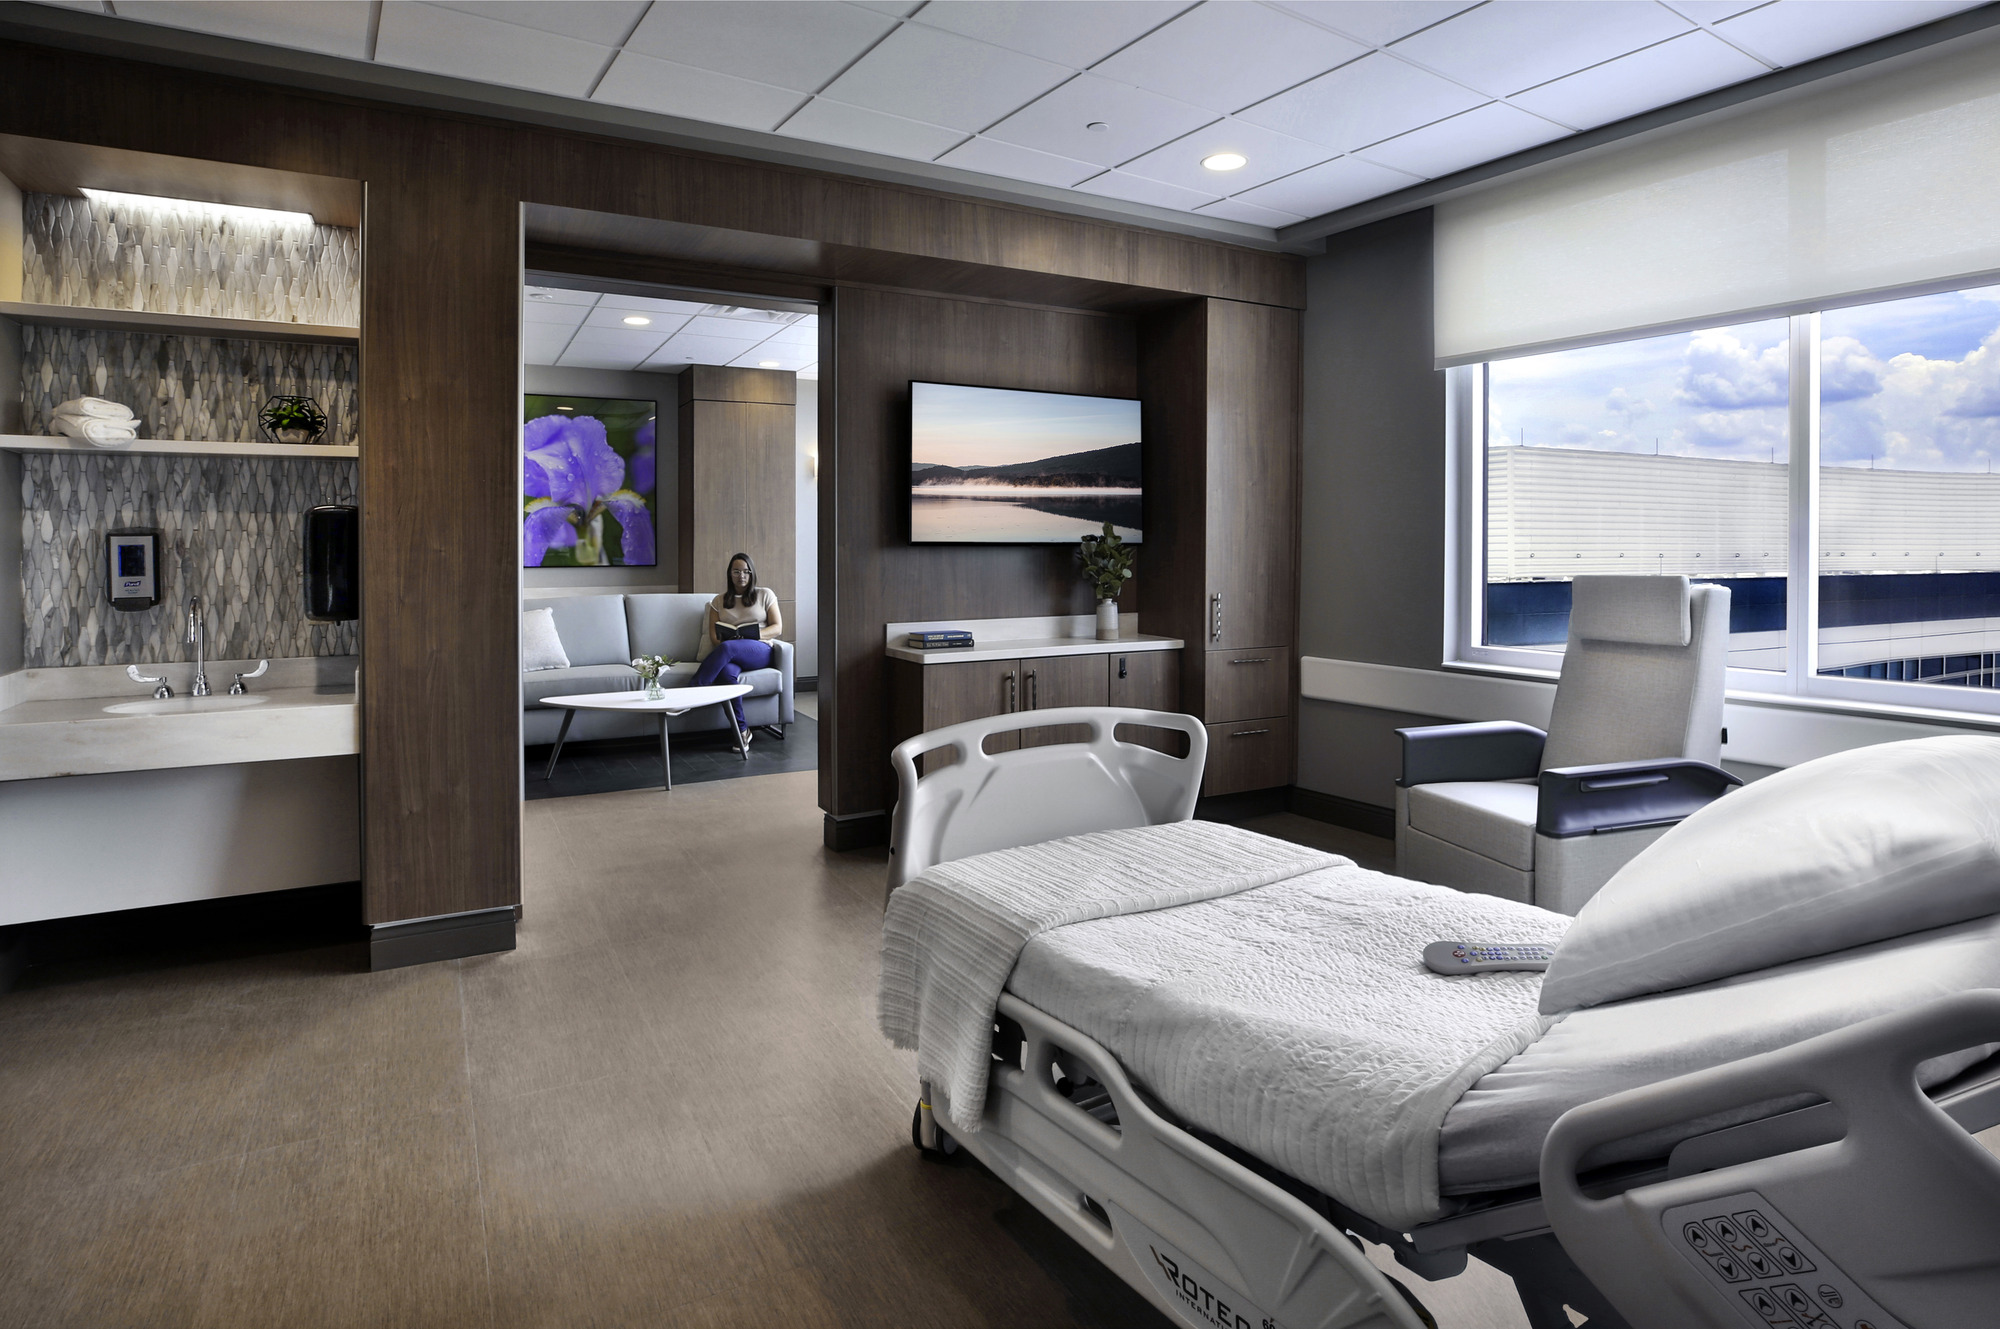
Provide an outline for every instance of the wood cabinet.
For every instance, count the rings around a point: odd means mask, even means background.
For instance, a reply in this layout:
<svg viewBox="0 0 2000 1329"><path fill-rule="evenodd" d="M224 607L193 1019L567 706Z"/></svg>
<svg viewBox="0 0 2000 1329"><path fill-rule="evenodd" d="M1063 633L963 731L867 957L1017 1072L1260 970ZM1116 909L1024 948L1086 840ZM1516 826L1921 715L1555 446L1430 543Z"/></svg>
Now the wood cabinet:
<svg viewBox="0 0 2000 1329"><path fill-rule="evenodd" d="M1186 640L1181 706L1209 724L1212 739L1203 793L1210 796L1281 787L1292 781L1295 696L1301 344L1296 311L1230 300L1204 299L1171 306L1141 321L1141 395L1144 413L1147 525L1140 568L1142 609L1147 630Z"/></svg>
<svg viewBox="0 0 2000 1329"><path fill-rule="evenodd" d="M1063 707L1116 705L1178 710L1180 651L1154 651L1117 654L1097 653L987 661L944 661L928 664L891 659L893 742L972 718ZM1026 746L1082 741L1088 734L1081 726L1044 726L988 739L986 751L995 752ZM927 773L949 759L933 753L920 760L919 769Z"/></svg>

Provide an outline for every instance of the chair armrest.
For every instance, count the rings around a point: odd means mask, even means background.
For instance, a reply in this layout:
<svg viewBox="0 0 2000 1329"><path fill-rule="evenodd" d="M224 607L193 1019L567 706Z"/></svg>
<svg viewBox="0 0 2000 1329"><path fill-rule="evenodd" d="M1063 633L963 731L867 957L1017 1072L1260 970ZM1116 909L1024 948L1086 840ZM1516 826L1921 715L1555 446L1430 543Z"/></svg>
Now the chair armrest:
<svg viewBox="0 0 2000 1329"><path fill-rule="evenodd" d="M772 649L772 665L781 672L780 707L780 722L789 724L795 721L795 648L794 643L780 639L774 639L769 642Z"/></svg>
<svg viewBox="0 0 2000 1329"><path fill-rule="evenodd" d="M1537 834L1560 838L1670 824L1683 819L1744 781L1720 768L1693 759L1659 759L1548 769L1540 774Z"/></svg>
<svg viewBox="0 0 2000 1329"><path fill-rule="evenodd" d="M1492 781L1532 778L1537 774L1546 737L1545 731L1519 722L1497 721L1403 728L1396 731L1402 740L1403 772L1400 784L1405 787L1437 782Z"/></svg>

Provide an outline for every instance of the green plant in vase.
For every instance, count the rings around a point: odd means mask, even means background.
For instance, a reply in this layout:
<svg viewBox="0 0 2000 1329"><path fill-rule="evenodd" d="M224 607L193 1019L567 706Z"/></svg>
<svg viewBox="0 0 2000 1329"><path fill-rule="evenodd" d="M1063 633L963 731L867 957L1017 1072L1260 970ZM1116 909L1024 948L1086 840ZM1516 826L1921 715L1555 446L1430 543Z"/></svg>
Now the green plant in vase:
<svg viewBox="0 0 2000 1329"><path fill-rule="evenodd" d="M1097 598L1097 637L1101 640L1115 640L1119 635L1118 598L1132 574L1138 551L1120 538L1111 521L1105 521L1101 534L1085 535L1081 539L1078 555L1082 578L1091 584Z"/></svg>
<svg viewBox="0 0 2000 1329"><path fill-rule="evenodd" d="M315 443L328 427L327 416L311 397L282 395L272 397L260 412L259 422L274 442L289 444Z"/></svg>
<svg viewBox="0 0 2000 1329"><path fill-rule="evenodd" d="M659 683L660 673L678 663L673 658L657 654L635 657L630 663L638 672L644 688L646 700L655 701L664 699L665 691Z"/></svg>

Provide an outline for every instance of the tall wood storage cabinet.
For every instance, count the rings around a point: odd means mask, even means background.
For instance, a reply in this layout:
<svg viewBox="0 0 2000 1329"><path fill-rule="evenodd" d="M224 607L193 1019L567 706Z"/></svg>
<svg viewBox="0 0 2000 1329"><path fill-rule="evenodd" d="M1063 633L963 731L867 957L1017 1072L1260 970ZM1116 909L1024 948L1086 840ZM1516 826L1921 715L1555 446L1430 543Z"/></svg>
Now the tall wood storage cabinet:
<svg viewBox="0 0 2000 1329"><path fill-rule="evenodd" d="M1294 770L1301 355L1299 315L1295 310L1216 299L1181 303L1146 317L1141 323L1140 362L1145 438L1146 539L1139 569L1145 630L1186 640L1181 673L1182 708L1206 722L1211 741L1203 794L1213 796L1287 786Z"/></svg>

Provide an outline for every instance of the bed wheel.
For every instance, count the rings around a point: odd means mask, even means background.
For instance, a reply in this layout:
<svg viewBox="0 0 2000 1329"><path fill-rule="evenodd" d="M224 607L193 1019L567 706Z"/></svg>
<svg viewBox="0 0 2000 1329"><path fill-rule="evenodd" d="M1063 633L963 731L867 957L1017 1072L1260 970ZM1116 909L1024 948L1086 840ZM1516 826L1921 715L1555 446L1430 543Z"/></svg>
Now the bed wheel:
<svg viewBox="0 0 2000 1329"><path fill-rule="evenodd" d="M959 1151L959 1145L940 1127L933 1127L937 1144L936 1148L927 1148L923 1142L923 1126L924 1108L921 1101L913 1111L912 1128L912 1144L925 1158L942 1161L954 1157Z"/></svg>

